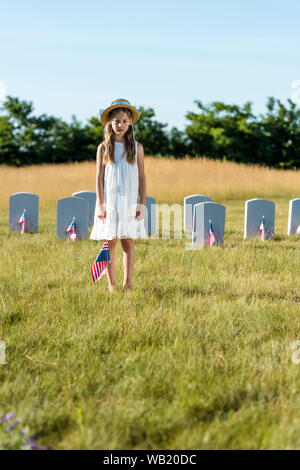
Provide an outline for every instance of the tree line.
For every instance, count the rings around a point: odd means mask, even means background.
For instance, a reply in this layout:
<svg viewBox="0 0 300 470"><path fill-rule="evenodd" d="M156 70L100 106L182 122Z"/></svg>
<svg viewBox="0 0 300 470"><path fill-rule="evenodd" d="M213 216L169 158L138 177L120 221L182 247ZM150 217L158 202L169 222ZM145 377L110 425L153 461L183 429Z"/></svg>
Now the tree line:
<svg viewBox="0 0 300 470"><path fill-rule="evenodd" d="M167 124L156 121L154 109L141 107L141 117L134 126L135 138L142 143L146 155L181 158L188 155L193 158L204 156L208 158L255 164L277 168L290 169L300 168L300 111L289 98L286 106L273 97L268 97L266 106L267 112L256 117L252 111L252 102L247 102L242 106L225 104L218 101L205 105L196 99L197 112L187 112L186 117L189 122L183 132L174 127L167 132ZM67 123L61 119L43 114L36 117L32 102L21 101L16 97L7 96L0 109L0 163L17 166L46 163L55 163L94 160L98 144L103 140L104 129L97 117L91 117L84 126L72 114L71 123Z"/></svg>

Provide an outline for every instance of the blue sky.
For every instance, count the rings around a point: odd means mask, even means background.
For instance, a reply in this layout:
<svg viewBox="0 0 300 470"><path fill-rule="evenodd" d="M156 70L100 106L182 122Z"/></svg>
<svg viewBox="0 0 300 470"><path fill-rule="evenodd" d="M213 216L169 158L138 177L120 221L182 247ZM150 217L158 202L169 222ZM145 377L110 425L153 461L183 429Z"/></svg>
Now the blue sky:
<svg viewBox="0 0 300 470"><path fill-rule="evenodd" d="M116 98L127 98L136 106L154 107L158 121L183 129L188 122L185 118L186 111L197 111L194 99L207 104L217 100L230 104L242 104L252 100L254 113L264 113L267 96L273 96L285 103L292 95L292 83L300 78L300 30L299 26L300 2L295 0L253 0L249 1L233 0L193 0L177 1L161 0L85 1L53 0L49 2L12 0L1 2L0 33L0 81L4 82L7 94L33 102L36 114L46 113L70 121L73 113L83 123Z"/></svg>

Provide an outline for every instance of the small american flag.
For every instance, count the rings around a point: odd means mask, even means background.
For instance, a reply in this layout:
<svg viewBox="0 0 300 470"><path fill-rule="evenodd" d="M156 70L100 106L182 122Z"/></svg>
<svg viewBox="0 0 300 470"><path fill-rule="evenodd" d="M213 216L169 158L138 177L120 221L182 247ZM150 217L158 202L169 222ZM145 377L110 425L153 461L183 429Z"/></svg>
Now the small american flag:
<svg viewBox="0 0 300 470"><path fill-rule="evenodd" d="M260 236L260 240L264 241L265 239L265 219L263 215L262 218L261 223L259 229L261 233Z"/></svg>
<svg viewBox="0 0 300 470"><path fill-rule="evenodd" d="M18 222L20 226L21 230L20 234L24 234L25 230L25 209L23 209L23 212Z"/></svg>
<svg viewBox="0 0 300 470"><path fill-rule="evenodd" d="M214 230L213 229L211 220L209 220L209 246L213 246L215 243L216 242Z"/></svg>
<svg viewBox="0 0 300 470"><path fill-rule="evenodd" d="M109 261L110 263L109 248L108 241L105 241L98 255L91 268L92 278L94 282L98 281L102 276L105 272Z"/></svg>
<svg viewBox="0 0 300 470"><path fill-rule="evenodd" d="M75 221L75 217L73 217L71 224L69 226L66 231L67 238L68 238L73 241L76 241L77 239L77 231Z"/></svg>

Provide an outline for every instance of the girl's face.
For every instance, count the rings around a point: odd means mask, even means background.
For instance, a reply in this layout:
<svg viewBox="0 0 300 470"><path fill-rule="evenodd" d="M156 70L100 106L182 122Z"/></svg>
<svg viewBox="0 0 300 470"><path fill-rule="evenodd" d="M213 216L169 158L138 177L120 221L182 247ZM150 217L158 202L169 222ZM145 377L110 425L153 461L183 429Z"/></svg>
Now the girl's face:
<svg viewBox="0 0 300 470"><path fill-rule="evenodd" d="M116 135L120 136L120 137L125 135L130 125L132 125L132 119L129 118L126 112L121 111L116 115L115 115L111 122L112 124L112 128Z"/></svg>

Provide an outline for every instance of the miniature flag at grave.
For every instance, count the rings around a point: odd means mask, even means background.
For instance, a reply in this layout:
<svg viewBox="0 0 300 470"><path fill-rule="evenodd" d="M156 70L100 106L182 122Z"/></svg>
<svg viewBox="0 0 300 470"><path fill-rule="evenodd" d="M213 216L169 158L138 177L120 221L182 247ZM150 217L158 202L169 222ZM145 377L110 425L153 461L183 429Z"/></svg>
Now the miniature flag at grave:
<svg viewBox="0 0 300 470"><path fill-rule="evenodd" d="M18 222L20 226L21 230L20 234L24 234L25 230L25 209L24 209L22 214Z"/></svg>
<svg viewBox="0 0 300 470"><path fill-rule="evenodd" d="M73 217L71 224L69 226L66 231L67 238L68 238L73 241L76 241L77 239L77 231L75 221L75 217Z"/></svg>
<svg viewBox="0 0 300 470"><path fill-rule="evenodd" d="M260 236L260 240L264 241L265 239L265 220L263 215L262 218L261 223L259 229L261 233Z"/></svg>
<svg viewBox="0 0 300 470"><path fill-rule="evenodd" d="M91 267L92 278L94 282L98 281L106 271L106 268L108 264L109 261L110 263L109 248L108 241L105 241L96 259L93 264L92 269Z"/></svg>
<svg viewBox="0 0 300 470"><path fill-rule="evenodd" d="M216 242L215 235L212 225L211 220L209 220L209 246L213 246L215 243Z"/></svg>
<svg viewBox="0 0 300 470"><path fill-rule="evenodd" d="M296 234L300 235L300 225L297 227Z"/></svg>

